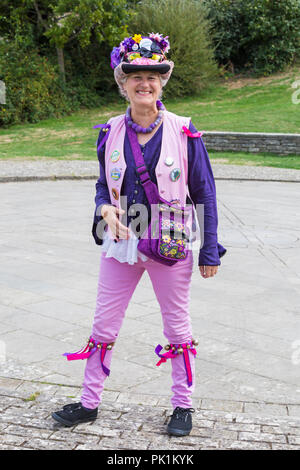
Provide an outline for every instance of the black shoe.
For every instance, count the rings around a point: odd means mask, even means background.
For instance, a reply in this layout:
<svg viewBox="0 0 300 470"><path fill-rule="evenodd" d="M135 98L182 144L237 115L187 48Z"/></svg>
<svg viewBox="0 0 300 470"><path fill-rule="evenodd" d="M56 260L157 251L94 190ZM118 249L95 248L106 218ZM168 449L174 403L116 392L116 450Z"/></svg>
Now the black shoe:
<svg viewBox="0 0 300 470"><path fill-rule="evenodd" d="M93 409L89 409L82 406L81 402L76 403L65 405L62 410L52 413L51 417L60 423L70 427L77 424L86 422L93 421L97 418L98 408Z"/></svg>
<svg viewBox="0 0 300 470"><path fill-rule="evenodd" d="M189 434L192 429L192 418L191 413L193 413L196 411L192 408L186 408L176 407L173 412L170 422L168 423L167 430L168 433L175 436L184 436Z"/></svg>

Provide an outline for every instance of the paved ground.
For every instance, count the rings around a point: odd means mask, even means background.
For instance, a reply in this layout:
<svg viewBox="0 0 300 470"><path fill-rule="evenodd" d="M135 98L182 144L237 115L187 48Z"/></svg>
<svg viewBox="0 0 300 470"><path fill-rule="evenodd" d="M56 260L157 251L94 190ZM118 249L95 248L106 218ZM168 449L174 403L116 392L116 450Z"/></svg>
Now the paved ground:
<svg viewBox="0 0 300 470"><path fill-rule="evenodd" d="M77 402L81 395L78 388L67 387L23 381L10 380L5 383L5 390L0 388L0 429L1 435L0 450L8 449L75 450L161 450L196 451L204 449L267 450L300 450L300 417L281 415L280 411L270 415L266 405L262 405L254 411L252 403L202 399L196 400L196 411L193 415L193 428L190 436L182 437L169 436L166 432L166 427L171 411L166 400L156 395L150 395L105 391L97 421L66 428L53 420L50 415L54 409L58 409L71 398Z"/></svg>
<svg viewBox="0 0 300 470"><path fill-rule="evenodd" d="M216 278L202 279L195 264L192 282L191 307L194 335L199 341L196 363L197 383L194 399L193 431L188 438L171 438L164 432L170 411L170 364L166 363L157 368L154 346L165 343L159 309L148 275L144 275L131 301L115 350L98 418L95 423L66 429L52 422L51 411L79 397L84 367L84 361L69 363L61 355L66 351L74 351L84 344L89 334L95 306L100 249L94 242L90 233L94 207L95 183L92 179L7 182L0 185L0 381L0 428L2 448L67 449L71 448L154 449L247 448L251 449L300 448L300 327L299 323L300 251L300 195L297 170L290 170L288 183L286 173L272 169L272 181L261 181L267 169L244 167L244 182L239 174L228 174L228 166L213 166L216 181L219 215L219 241L228 249ZM36 177L30 163L30 169L24 165L23 172L27 178ZM76 176L76 169L69 167L62 176Z"/></svg>

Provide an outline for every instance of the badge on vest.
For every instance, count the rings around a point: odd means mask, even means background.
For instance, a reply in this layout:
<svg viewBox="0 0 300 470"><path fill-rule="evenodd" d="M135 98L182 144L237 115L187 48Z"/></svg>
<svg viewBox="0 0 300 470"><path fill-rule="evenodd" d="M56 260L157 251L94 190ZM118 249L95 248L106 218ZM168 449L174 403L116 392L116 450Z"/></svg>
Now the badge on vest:
<svg viewBox="0 0 300 470"><path fill-rule="evenodd" d="M165 165L168 166L172 166L174 162L175 161L171 158L173 157L167 157L164 161Z"/></svg>
<svg viewBox="0 0 300 470"><path fill-rule="evenodd" d="M111 174L110 174L112 179L115 181L119 180L119 179L121 176L121 169L117 168L115 168L111 170Z"/></svg>
<svg viewBox="0 0 300 470"><path fill-rule="evenodd" d="M114 199L118 200L119 198L119 193L117 189L116 188L112 188L112 194L114 198Z"/></svg>
<svg viewBox="0 0 300 470"><path fill-rule="evenodd" d="M117 162L119 160L120 156L120 152L118 150L114 150L111 155L110 158L113 163Z"/></svg>
<svg viewBox="0 0 300 470"><path fill-rule="evenodd" d="M169 175L172 182L176 182L180 177L181 173L181 170L177 168L176 168L172 170Z"/></svg>

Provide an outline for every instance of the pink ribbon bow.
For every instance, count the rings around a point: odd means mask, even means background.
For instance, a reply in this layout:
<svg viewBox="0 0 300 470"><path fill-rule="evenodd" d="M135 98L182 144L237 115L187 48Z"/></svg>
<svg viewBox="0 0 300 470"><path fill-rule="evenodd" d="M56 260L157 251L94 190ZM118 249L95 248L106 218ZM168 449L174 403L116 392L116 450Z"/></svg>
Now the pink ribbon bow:
<svg viewBox="0 0 300 470"><path fill-rule="evenodd" d="M85 359L89 358L91 356L97 351L99 342L98 343L91 337L90 337L86 346L85 346L80 350L74 353L64 353L63 356L67 357L68 362L69 361L74 360ZM107 351L107 347L109 343L102 343L102 345L100 349L99 347L100 355L100 362L103 370L106 375L110 375L110 371L104 364L104 359Z"/></svg>
<svg viewBox="0 0 300 470"><path fill-rule="evenodd" d="M198 132L192 133L187 127L183 126L182 129L182 130L188 137L195 138L201 137L203 135L204 131L200 132Z"/></svg>
<svg viewBox="0 0 300 470"><path fill-rule="evenodd" d="M192 384L192 373L188 351L190 351L196 356L197 352L192 342L188 342L190 343L185 343L177 345L173 344L170 344L171 349L164 354L160 354L160 351L163 349L161 345L157 345L155 349L155 353L161 358L156 365L158 366L167 361L167 359L176 357L179 355L178 350L179 346L183 349L183 353L184 363L186 371L187 377L187 381L189 388ZM171 350L174 345L175 347L175 351ZM191 347L187 348L187 346L188 345Z"/></svg>

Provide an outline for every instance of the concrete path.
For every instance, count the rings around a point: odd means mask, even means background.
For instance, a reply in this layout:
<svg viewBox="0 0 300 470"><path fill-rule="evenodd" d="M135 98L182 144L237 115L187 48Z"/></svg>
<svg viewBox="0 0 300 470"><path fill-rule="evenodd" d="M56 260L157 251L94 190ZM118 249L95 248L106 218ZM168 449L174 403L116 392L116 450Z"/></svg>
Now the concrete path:
<svg viewBox="0 0 300 470"><path fill-rule="evenodd" d="M91 234L91 227L94 208L95 179L41 181L32 170L26 174L36 181L8 182L0 184L0 405L3 410L0 421L1 445L5 448L44 448L49 441L49 448L109 448L109 441L116 448L162 449L203 448L300 448L300 324L299 320L300 288L300 186L296 183L299 173L292 169L289 182L279 180L288 178L279 171L273 173L272 181L260 181L264 169L256 168L256 174L244 179L228 179L228 165L213 166L216 181L219 217L218 241L228 249L215 278L203 279L198 271L196 251L191 294L191 313L194 335L199 341L196 363L197 384L194 396L194 428L188 440L167 437L164 430L167 417L171 412L170 398L171 376L169 363L156 367L157 357L153 351L157 344L165 344L159 307L146 272L132 297L116 346L111 366L111 375L106 381L105 393L96 424L78 426L71 430L58 429L49 415L59 406L79 397L85 361L67 362L62 354L67 351L75 351L85 344L90 332L94 311L101 248L95 244ZM63 177L77 176L71 168ZM138 434L131 433L138 425Z"/></svg>

